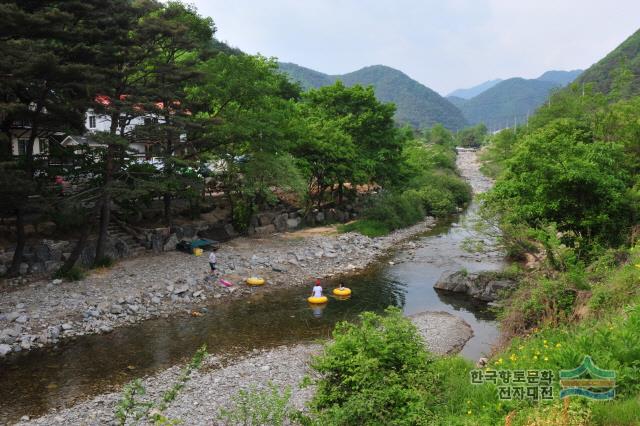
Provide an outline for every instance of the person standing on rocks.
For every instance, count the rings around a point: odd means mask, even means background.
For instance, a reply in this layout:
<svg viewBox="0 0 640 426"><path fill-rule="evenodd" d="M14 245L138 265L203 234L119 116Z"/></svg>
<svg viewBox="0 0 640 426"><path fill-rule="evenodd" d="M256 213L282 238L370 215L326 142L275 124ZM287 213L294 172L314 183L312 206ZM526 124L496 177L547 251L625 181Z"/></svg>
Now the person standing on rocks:
<svg viewBox="0 0 640 426"><path fill-rule="evenodd" d="M213 247L209 255L209 263L211 268L211 272L214 276L216 273L217 257L215 252L217 251L217 248Z"/></svg>

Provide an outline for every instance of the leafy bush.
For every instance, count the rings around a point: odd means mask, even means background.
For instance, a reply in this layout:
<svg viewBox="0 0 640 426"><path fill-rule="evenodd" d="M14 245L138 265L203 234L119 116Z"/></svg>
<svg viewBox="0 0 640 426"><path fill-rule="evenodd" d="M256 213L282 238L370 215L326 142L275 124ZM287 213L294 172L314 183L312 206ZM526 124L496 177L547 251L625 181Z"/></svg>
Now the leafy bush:
<svg viewBox="0 0 640 426"><path fill-rule="evenodd" d="M378 222L387 228L392 230L408 226L413 224L424 218L425 213L419 198L414 192L406 192L401 194L383 193L369 200L369 202L362 215L366 219Z"/></svg>
<svg viewBox="0 0 640 426"><path fill-rule="evenodd" d="M433 408L438 402L439 378L432 370L433 358L426 350L417 329L397 308L388 308L383 316L368 312L361 314L361 324L342 322L337 324L333 333L333 341L326 344L323 354L314 359L312 366L319 374L316 393L310 405L318 415L319 423L343 425L360 424L383 424L394 425L423 424L433 417Z"/></svg>
<svg viewBox="0 0 640 426"><path fill-rule="evenodd" d="M64 271L61 269L57 271L54 275L55 278L63 279L69 281L78 281L84 279L86 276L86 271L81 268L77 266L73 266L73 267L66 271Z"/></svg>
<svg viewBox="0 0 640 426"><path fill-rule="evenodd" d="M338 226L338 231L343 233L350 232L357 232L368 237L372 238L387 235L391 230L384 224L378 221L370 220L363 219L346 224Z"/></svg>
<svg viewBox="0 0 640 426"><path fill-rule="evenodd" d="M93 263L93 267L96 268L108 268L113 266L115 262L112 258L108 256L105 256L100 259L98 259Z"/></svg>
<svg viewBox="0 0 640 426"><path fill-rule="evenodd" d="M285 421L292 417L292 412L289 407L291 395L291 389L288 387L281 393L277 386L269 382L268 389L259 389L254 386L247 390L240 390L233 398L233 407L229 409L222 409L219 418L226 425L238 425L251 426L270 425L277 426L285 424Z"/></svg>

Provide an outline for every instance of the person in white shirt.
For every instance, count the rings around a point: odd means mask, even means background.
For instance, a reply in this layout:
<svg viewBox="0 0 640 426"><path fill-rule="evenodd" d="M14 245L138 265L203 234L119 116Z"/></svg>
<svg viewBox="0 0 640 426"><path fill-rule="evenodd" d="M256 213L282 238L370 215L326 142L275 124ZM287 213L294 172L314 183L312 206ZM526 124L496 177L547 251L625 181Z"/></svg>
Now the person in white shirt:
<svg viewBox="0 0 640 426"><path fill-rule="evenodd" d="M215 248L213 248L209 255L209 262L211 269L212 274L215 274L216 270L217 257L216 256L215 251L217 251L217 249Z"/></svg>
<svg viewBox="0 0 640 426"><path fill-rule="evenodd" d="M317 298L322 297L322 288L320 284L320 279L317 279L315 285L312 290L312 297L313 297Z"/></svg>

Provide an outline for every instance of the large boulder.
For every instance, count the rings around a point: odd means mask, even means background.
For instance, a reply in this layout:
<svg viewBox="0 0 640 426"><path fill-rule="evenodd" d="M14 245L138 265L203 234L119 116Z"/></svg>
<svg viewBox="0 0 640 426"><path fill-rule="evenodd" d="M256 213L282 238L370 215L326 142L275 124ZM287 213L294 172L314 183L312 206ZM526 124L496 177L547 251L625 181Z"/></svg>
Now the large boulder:
<svg viewBox="0 0 640 426"><path fill-rule="evenodd" d="M171 234L163 246L163 251L171 251L176 250L176 246L179 242L177 237L176 234Z"/></svg>
<svg viewBox="0 0 640 426"><path fill-rule="evenodd" d="M275 218L273 223L275 227L278 232L283 232L287 230L288 226L287 221L288 223L288 215L285 213L279 215Z"/></svg>
<svg viewBox="0 0 640 426"><path fill-rule="evenodd" d="M261 213L257 215L258 221L260 226L266 226L272 223L276 214L269 212L264 212L266 213Z"/></svg>
<svg viewBox="0 0 640 426"><path fill-rule="evenodd" d="M457 272L443 276L434 284L434 288L439 290L466 294L472 297L483 301L490 302L498 300L504 292L513 289L517 284L514 280L502 277L499 272L487 272L469 273L466 271L457 271Z"/></svg>

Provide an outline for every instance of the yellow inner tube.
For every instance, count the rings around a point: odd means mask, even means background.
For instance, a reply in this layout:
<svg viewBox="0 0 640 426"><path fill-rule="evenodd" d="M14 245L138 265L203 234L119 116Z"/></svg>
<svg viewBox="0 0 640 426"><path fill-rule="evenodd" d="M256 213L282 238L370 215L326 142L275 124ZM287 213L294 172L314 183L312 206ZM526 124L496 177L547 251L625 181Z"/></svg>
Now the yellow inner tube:
<svg viewBox="0 0 640 426"><path fill-rule="evenodd" d="M339 289L341 288L336 288L334 289L333 290L333 294L339 296L347 296L351 294L351 290L348 288Z"/></svg>
<svg viewBox="0 0 640 426"><path fill-rule="evenodd" d="M327 303L328 299L326 296L322 296L320 297L310 297L307 299L309 303L316 304L322 304Z"/></svg>
<svg viewBox="0 0 640 426"><path fill-rule="evenodd" d="M246 280L247 285L258 286L265 284L265 280L261 278L253 277L251 277Z"/></svg>

